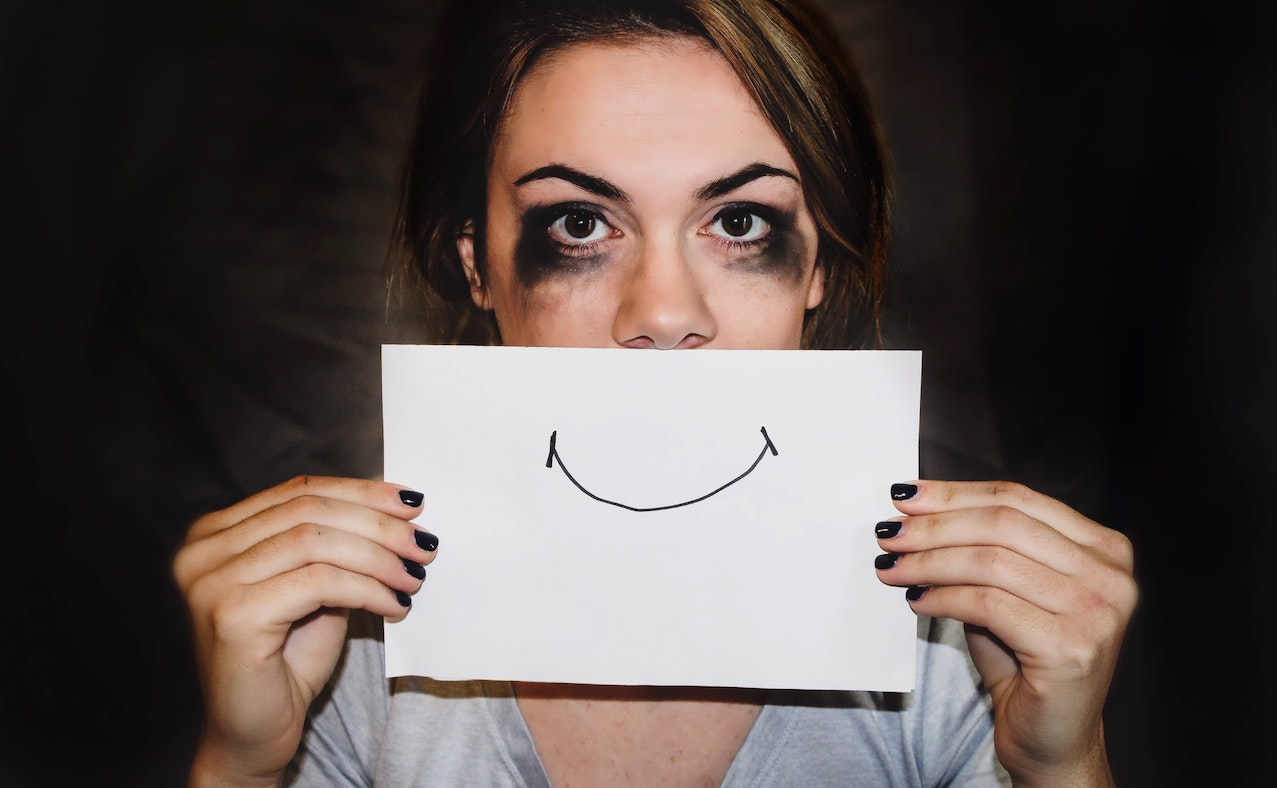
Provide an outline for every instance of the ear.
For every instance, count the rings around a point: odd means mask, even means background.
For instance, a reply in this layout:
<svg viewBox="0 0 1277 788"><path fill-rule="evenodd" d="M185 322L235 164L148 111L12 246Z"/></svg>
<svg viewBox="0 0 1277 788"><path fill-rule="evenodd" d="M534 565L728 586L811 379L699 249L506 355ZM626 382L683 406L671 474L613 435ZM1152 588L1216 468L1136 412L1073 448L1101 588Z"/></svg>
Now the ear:
<svg viewBox="0 0 1277 788"><path fill-rule="evenodd" d="M823 301L825 278L826 280L826 270L823 264L818 260L813 270L812 276L810 280L805 309L810 310L816 308Z"/></svg>
<svg viewBox="0 0 1277 788"><path fill-rule="evenodd" d="M491 300L487 289L482 282L478 272L475 260L474 229L473 222L467 222L461 232L456 236L457 250L470 286L471 295L474 302L481 310L492 310Z"/></svg>

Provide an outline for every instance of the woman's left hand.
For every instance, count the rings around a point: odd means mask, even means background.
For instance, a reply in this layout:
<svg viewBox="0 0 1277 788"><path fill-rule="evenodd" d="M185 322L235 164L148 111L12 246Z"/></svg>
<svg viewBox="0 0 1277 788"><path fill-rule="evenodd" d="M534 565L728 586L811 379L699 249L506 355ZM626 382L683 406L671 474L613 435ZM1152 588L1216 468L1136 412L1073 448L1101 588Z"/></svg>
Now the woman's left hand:
<svg viewBox="0 0 1277 788"><path fill-rule="evenodd" d="M897 559L879 558L878 575L886 584L911 587L907 595L916 613L964 621L971 657L994 701L995 745L998 758L1018 785L1049 784L1111 785L1101 715L1124 632L1136 603L1132 548L1128 538L1087 518L1055 500L1014 483L921 481L891 489L896 507L907 516L878 525L879 546Z"/></svg>

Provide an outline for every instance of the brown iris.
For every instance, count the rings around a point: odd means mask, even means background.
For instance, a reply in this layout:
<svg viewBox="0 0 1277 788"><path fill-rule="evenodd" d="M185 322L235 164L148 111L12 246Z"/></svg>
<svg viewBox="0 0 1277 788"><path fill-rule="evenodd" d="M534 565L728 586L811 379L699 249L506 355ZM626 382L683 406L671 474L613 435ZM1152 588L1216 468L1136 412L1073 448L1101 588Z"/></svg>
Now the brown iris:
<svg viewBox="0 0 1277 788"><path fill-rule="evenodd" d="M568 236L577 239L587 238L594 232L596 224L596 218L593 214L577 211L567 213L564 219L564 228Z"/></svg>
<svg viewBox="0 0 1277 788"><path fill-rule="evenodd" d="M753 217L748 211L740 210L724 213L721 217L722 226L724 231L729 235L735 237L742 237L749 233L752 228L753 222Z"/></svg>

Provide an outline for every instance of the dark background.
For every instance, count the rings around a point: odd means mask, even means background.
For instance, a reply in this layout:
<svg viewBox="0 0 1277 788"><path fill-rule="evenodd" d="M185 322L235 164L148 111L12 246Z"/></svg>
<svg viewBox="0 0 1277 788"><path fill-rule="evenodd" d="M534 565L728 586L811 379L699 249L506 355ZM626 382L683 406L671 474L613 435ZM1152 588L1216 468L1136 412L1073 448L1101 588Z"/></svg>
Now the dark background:
<svg viewBox="0 0 1277 788"><path fill-rule="evenodd" d="M192 517L301 472L380 475L379 343L427 339L407 304L386 296L382 270L396 171L435 5L428 2L208 2L70 7L17 0L0 5L0 144L3 150L4 398L0 560L0 784L180 785L200 717L181 604L167 567ZM923 470L932 477L1020 479L1127 533L1136 545L1142 596L1106 712L1111 758L1125 786L1266 783L1273 697L1270 559L1276 542L1266 504L1277 477L1275 339L1269 305L1277 290L1277 11L1262 2L1186 6L1183 14L1152 2L826 2L877 94L898 170L896 273L888 332L891 344L925 350Z"/></svg>

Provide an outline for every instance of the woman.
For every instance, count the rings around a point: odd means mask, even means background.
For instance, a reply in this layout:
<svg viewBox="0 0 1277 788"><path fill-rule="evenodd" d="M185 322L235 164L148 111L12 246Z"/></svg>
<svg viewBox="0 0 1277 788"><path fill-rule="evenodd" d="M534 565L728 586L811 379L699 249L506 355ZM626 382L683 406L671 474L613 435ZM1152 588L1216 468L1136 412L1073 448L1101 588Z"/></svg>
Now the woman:
<svg viewBox="0 0 1277 788"><path fill-rule="evenodd" d="M759 690L560 686L399 679L387 691L373 617L403 618L439 542L409 522L423 511L423 494L381 482L302 477L198 520L174 566L192 613L206 704L206 726L192 774L192 783L277 784L292 760L299 783L436 781L490 784L808 782L930 783L996 780L993 754L1017 784L1110 784L1100 713L1135 592L1127 540L1055 501L1011 483L904 482L889 491L902 516L873 526L885 551L874 569L921 616L918 689L906 699L860 693L779 695ZM887 179L873 114L857 77L816 10L794 0L522 3L460 3L442 27L405 174L401 234L411 270L443 298L465 304L448 314L461 335L485 334L508 344L644 348L853 346L875 342L887 238ZM947 619L966 623L966 645L994 710L985 704Z"/></svg>

